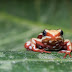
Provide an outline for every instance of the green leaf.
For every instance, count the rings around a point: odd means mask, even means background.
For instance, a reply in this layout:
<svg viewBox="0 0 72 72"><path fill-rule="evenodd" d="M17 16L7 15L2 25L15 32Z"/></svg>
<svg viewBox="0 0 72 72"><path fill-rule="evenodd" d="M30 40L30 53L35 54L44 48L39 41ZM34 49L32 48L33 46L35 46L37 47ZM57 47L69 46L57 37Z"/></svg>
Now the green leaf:
<svg viewBox="0 0 72 72"><path fill-rule="evenodd" d="M43 0L39 0L39 4L37 0L31 2L31 1L20 2L16 0L14 2L8 1L0 2L0 72L65 72L71 72L72 70L72 63L71 65L72 59L68 55L65 60L64 58L63 60L63 56L66 54L60 54L53 50L51 54L41 53L31 51L27 51L24 47L24 43L32 38L36 38L40 32L47 28L48 29L56 29L60 28L63 29L64 33L64 38L70 39L72 42L72 32L70 28L71 28L69 14L71 11L67 9L66 8L66 2L64 1L57 1L57 4L54 3L56 2L52 0L48 2L49 1L44 2ZM57 5L56 7L54 6ZM72 53L71 54L72 56Z"/></svg>

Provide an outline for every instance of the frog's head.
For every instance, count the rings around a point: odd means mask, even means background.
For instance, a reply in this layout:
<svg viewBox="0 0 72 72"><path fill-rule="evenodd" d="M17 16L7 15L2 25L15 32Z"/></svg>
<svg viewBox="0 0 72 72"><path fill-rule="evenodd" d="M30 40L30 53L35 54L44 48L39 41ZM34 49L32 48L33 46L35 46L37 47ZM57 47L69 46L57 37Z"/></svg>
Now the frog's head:
<svg viewBox="0 0 72 72"><path fill-rule="evenodd" d="M63 31L61 29L53 30L49 30L45 29L42 33L43 34L42 41L47 42L52 42L50 43L55 42L63 41Z"/></svg>

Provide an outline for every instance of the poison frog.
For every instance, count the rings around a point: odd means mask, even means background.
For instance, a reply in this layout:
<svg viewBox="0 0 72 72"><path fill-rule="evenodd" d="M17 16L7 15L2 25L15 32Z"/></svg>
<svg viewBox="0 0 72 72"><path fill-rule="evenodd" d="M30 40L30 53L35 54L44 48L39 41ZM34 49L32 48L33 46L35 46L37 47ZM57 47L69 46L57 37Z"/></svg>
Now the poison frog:
<svg viewBox="0 0 72 72"><path fill-rule="evenodd" d="M67 54L68 55L71 57L72 57L70 53L71 53L72 49L72 44L70 40L68 39L64 39L63 35L63 31L60 29L54 30L50 30L46 29L44 30L39 34L37 38L33 38L28 41L24 44L24 47L28 50L34 51L35 52L39 52L43 53L43 52L47 53L51 53L52 50L58 51L58 53L65 53L64 57L62 58L66 58Z"/></svg>

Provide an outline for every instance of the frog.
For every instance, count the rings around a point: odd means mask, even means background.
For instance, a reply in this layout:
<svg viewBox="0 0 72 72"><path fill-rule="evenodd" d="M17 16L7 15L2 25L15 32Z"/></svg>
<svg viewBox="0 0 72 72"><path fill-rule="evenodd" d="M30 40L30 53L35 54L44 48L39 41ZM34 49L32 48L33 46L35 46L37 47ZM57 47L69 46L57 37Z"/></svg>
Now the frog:
<svg viewBox="0 0 72 72"><path fill-rule="evenodd" d="M31 51L43 53L51 53L51 51L58 51L58 53L65 53L64 57L62 58L66 58L67 55L69 55L69 57L72 57L71 54L72 48L72 44L70 40L68 39L64 39L63 34L64 34L63 30L59 29L55 29L51 30L47 29L45 29L36 37L38 38L32 38L25 43L24 46L26 49Z"/></svg>

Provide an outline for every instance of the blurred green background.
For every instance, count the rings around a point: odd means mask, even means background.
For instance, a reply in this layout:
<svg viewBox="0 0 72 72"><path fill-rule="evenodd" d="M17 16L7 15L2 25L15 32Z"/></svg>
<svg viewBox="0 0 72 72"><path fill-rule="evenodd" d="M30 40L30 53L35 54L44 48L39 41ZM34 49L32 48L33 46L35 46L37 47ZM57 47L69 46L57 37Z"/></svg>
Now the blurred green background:
<svg viewBox="0 0 72 72"><path fill-rule="evenodd" d="M37 37L40 32L45 29L57 29L61 28L64 32L64 38L67 38L71 40L72 42L72 0L1 0L0 3L0 72L41 72L59 72L57 71L61 72L65 71L66 72L71 72L72 68L71 64L72 60L72 58L68 58L70 57L68 55L66 59L63 59L64 54L59 54L56 52L52 52L51 54L47 54L43 53L43 54L35 52L30 51L26 51L26 49L24 47L24 43L30 39L33 38Z"/></svg>

